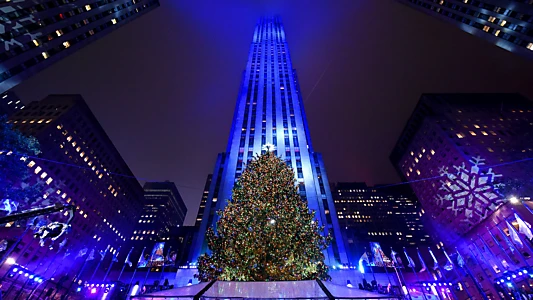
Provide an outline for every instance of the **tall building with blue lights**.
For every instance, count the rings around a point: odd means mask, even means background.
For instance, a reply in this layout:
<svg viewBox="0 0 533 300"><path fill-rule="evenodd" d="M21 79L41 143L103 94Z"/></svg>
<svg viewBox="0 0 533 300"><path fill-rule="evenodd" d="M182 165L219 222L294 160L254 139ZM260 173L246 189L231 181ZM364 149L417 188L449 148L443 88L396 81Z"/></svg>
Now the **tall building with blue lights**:
<svg viewBox="0 0 533 300"><path fill-rule="evenodd" d="M347 258L323 161L321 155L313 149L296 72L293 68L283 26L279 18L265 18L258 21L255 29L246 67L242 77L242 81L237 101L226 152L219 153L211 180L201 222L192 248L190 260L195 262L199 255L208 251L205 239L206 229L216 222L216 211L224 208L227 199L231 198L232 190L236 181L242 173L247 163L251 161L254 155L265 152L264 146L270 144L275 146L275 154L283 158L288 165L292 166L300 189L301 196L308 201L309 208L316 211L316 216L321 224L334 235L334 242L326 251L326 263L333 266L348 263Z"/></svg>

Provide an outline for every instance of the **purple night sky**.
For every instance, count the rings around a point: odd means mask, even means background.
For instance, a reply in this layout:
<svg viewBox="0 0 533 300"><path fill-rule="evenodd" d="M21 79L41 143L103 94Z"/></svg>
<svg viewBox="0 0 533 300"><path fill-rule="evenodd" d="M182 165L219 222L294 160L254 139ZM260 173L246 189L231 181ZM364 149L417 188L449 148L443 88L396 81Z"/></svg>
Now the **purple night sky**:
<svg viewBox="0 0 533 300"><path fill-rule="evenodd" d="M390 183L400 181L388 158L399 134L422 93L457 92L519 92L533 100L533 62L510 53L438 20L391 0L367 1L325 1L195 1L161 0L161 7L138 19L33 77L14 89L24 102L39 100L52 93L73 93L82 95L140 182L170 180L175 182L189 210L186 223L193 224L207 174L213 170L217 152L225 151L242 72L244 68L256 20L267 13L280 15L284 23L294 67L297 69L315 150L323 153L330 181L365 181L369 184Z"/></svg>

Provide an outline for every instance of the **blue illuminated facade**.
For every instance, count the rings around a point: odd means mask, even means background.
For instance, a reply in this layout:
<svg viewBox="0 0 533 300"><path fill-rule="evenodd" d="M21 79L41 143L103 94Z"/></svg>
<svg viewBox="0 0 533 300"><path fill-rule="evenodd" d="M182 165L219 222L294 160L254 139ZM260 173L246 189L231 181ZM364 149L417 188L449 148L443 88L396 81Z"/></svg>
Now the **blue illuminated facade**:
<svg viewBox="0 0 533 300"><path fill-rule="evenodd" d="M300 188L301 196L308 201L309 208L316 211L316 216L321 224L333 234L335 241L328 249L326 255L326 264L334 266L348 263L344 245L339 227L324 165L321 155L313 150L297 77L291 61L282 22L277 18L260 19L256 26L246 68L243 74L242 82L236 106L230 135L226 152L219 154L211 180L201 222L192 248L190 261L195 262L199 255L207 251L205 236L206 229L217 221L216 211L224 208L227 199L231 198L232 190L236 181L242 173L247 163L251 161L254 155L263 152L263 146L270 144L275 146L275 153L292 166Z"/></svg>

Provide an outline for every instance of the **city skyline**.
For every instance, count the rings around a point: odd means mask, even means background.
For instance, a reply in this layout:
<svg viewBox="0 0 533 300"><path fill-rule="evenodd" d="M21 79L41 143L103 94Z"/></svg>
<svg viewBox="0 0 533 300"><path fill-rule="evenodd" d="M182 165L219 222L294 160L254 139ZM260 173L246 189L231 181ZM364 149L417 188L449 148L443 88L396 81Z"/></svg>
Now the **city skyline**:
<svg viewBox="0 0 533 300"><path fill-rule="evenodd" d="M187 224L193 224L207 174L211 173L215 155L225 145L238 88L234 87L242 71L252 27L264 10L262 5L250 6L229 5L219 12L195 12L196 5L161 1L169 9L159 9L126 26L21 84L15 91L25 103L41 98L46 94L56 92L74 92L82 94L137 177L142 181L174 181L188 206ZM398 3L350 3L344 10L353 12L338 12L343 7L318 3L306 13L298 13L299 3L290 8L274 3L267 9L279 14L286 24L288 39L298 72L315 147L323 152L331 181L364 181L370 184L400 182L387 157L421 93L431 91L474 92L520 92L533 99L533 88L526 76L531 62L498 48ZM388 22L401 22L403 32L409 32L401 39L390 33L386 26L367 28L371 35L361 36L356 34L365 20L363 14L374 14L380 11ZM182 30L177 35L164 32L156 36L168 39L159 45L156 37L144 36L148 48L138 47L135 37L160 26L163 12L173 27ZM245 16L238 21L228 19L216 36L211 33L230 6ZM451 51L453 47L440 40L459 39L458 43L475 49L474 53ZM165 66L155 57L146 62L134 58L147 51L169 60ZM128 75L128 62L149 76ZM429 51L435 64L429 64L418 56ZM113 47L126 47L131 53L113 54ZM318 24L305 29L308 17ZM155 117L149 118L145 112L147 104ZM94 54L107 51L105 56L96 59ZM78 68L86 71L73 74L69 70ZM221 49L214 54L202 48ZM434 78L427 78L426 72L437 74ZM122 112L124 105L128 105L128 115ZM198 90L200 83L210 88ZM186 40L188 47L177 47ZM185 60L199 67L194 70ZM428 26L412 25L420 21ZM430 35L438 35L440 39L430 39ZM512 75L497 77L491 73ZM169 38L174 44L165 46ZM401 19L397 13L406 14Z"/></svg>

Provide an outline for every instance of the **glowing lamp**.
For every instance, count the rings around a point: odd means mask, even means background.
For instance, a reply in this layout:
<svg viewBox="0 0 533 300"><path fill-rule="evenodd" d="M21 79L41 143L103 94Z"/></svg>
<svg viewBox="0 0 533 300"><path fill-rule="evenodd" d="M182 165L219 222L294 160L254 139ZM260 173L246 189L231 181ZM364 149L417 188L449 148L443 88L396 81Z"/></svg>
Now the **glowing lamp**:
<svg viewBox="0 0 533 300"><path fill-rule="evenodd" d="M37 282L41 279L39 277L35 277L34 280L36 282Z"/></svg>
<svg viewBox="0 0 533 300"><path fill-rule="evenodd" d="M30 275L29 278L29 279L33 279L34 277L34 275Z"/></svg>
<svg viewBox="0 0 533 300"><path fill-rule="evenodd" d="M437 284L440 286L443 284L439 283Z"/></svg>
<svg viewBox="0 0 533 300"><path fill-rule="evenodd" d="M527 274L529 272L527 270L523 270L523 273Z"/></svg>
<svg viewBox="0 0 533 300"><path fill-rule="evenodd" d="M509 200L510 200L511 203L515 204L519 202L519 199L515 196L511 196Z"/></svg>
<svg viewBox="0 0 533 300"><path fill-rule="evenodd" d="M423 283L424 288L426 285L426 283Z"/></svg>
<svg viewBox="0 0 533 300"><path fill-rule="evenodd" d="M508 287L512 287L512 283L508 282L507 285Z"/></svg>
<svg viewBox="0 0 533 300"><path fill-rule="evenodd" d="M347 280L347 285L346 286L350 288L351 288L354 286L352 285L350 280Z"/></svg>
<svg viewBox="0 0 533 300"><path fill-rule="evenodd" d="M137 281L132 289L131 294L129 295L134 296L135 296L136 292L137 293L139 289L139 282Z"/></svg>
<svg viewBox="0 0 533 300"><path fill-rule="evenodd" d="M24 272L22 270L18 272L18 274L22 274Z"/></svg>
<svg viewBox="0 0 533 300"><path fill-rule="evenodd" d="M13 267L13 272L17 272L18 270L19 269L15 267L14 269Z"/></svg>
<svg viewBox="0 0 533 300"><path fill-rule="evenodd" d="M519 272L518 275L520 275L520 276L524 274L521 272Z"/></svg>
<svg viewBox="0 0 533 300"><path fill-rule="evenodd" d="M507 277L507 280L511 280L511 277Z"/></svg>
<svg viewBox="0 0 533 300"><path fill-rule="evenodd" d="M517 277L514 273L512 276L512 278L516 278Z"/></svg>
<svg viewBox="0 0 533 300"><path fill-rule="evenodd" d="M43 279L41 278L37 281L40 283L44 282L43 281Z"/></svg>
<svg viewBox="0 0 533 300"><path fill-rule="evenodd" d="M30 275L27 273L25 273L24 276L27 277Z"/></svg>
<svg viewBox="0 0 533 300"><path fill-rule="evenodd" d="M96 292L96 288L92 288L91 291L92 294L95 294Z"/></svg>
<svg viewBox="0 0 533 300"><path fill-rule="evenodd" d="M111 287L114 287L116 285L112 284L111 283Z"/></svg>
<svg viewBox="0 0 533 300"><path fill-rule="evenodd" d="M6 263L10 265L15 264L16 262L14 258L10 257L6 259Z"/></svg>
<svg viewBox="0 0 533 300"><path fill-rule="evenodd" d="M80 288L79 286L76 291L79 292L82 290L81 286Z"/></svg>

